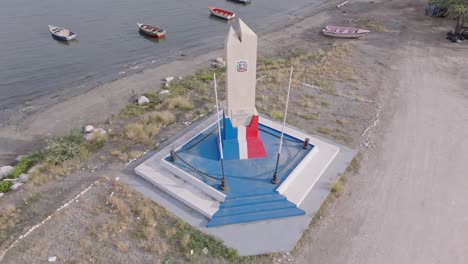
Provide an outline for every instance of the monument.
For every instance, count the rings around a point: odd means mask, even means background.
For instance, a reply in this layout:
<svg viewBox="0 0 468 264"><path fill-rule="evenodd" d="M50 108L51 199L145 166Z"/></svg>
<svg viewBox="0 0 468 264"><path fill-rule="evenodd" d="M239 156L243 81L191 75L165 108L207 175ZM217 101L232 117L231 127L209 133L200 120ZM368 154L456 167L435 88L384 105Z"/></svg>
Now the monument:
<svg viewBox="0 0 468 264"><path fill-rule="evenodd" d="M222 138L224 157L226 160L259 158L267 156L260 134L258 130L259 118L255 105L256 91L257 35L241 20L239 20L239 36L231 26L225 42L226 50L226 84L227 102L226 110L223 117L223 129Z"/></svg>
<svg viewBox="0 0 468 264"><path fill-rule="evenodd" d="M168 203L166 198L161 200L167 208L206 232L222 236L224 230L233 230L227 226L236 225L236 232L244 232L246 236L259 232L266 232L262 221L276 219L296 219L291 226L281 224L288 222L269 222L267 226L277 226L284 229L295 228L291 234L267 232L269 236L277 235L285 241L297 241L313 215L329 191L328 178L321 178L343 148L345 158L341 158L346 164L355 153L346 148L287 126L285 120L280 123L259 115L255 106L256 86L257 36L240 18L238 33L231 26L225 41L226 61L226 103L224 109L216 112L205 120L188 128L170 140L166 147L162 149L135 168L135 172L192 210L185 213L173 203ZM309 193L314 187L318 190L314 195L314 206L309 206L305 201L311 197ZM222 238L235 244L241 242L231 236ZM279 110L287 109L287 102L276 104ZM267 247L269 241L264 240L258 248ZM257 236L247 241L261 241L263 237ZM263 227L254 230L250 226ZM215 93L217 102L217 91L215 87Z"/></svg>

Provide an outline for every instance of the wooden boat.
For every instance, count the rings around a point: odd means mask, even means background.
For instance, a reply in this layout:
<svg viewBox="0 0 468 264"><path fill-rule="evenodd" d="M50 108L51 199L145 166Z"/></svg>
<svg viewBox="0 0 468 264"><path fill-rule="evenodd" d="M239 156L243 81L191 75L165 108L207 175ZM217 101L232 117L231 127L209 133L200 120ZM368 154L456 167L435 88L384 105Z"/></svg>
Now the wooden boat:
<svg viewBox="0 0 468 264"><path fill-rule="evenodd" d="M333 26L326 26L322 31L323 34L327 36L342 38L359 38L371 32L368 30L349 27Z"/></svg>
<svg viewBox="0 0 468 264"><path fill-rule="evenodd" d="M137 23L137 25L140 31L141 32L146 35L155 38L164 38L166 34L166 31L160 28L159 28L145 24L139 23Z"/></svg>
<svg viewBox="0 0 468 264"><path fill-rule="evenodd" d="M67 29L55 26L49 25L48 25L50 33L51 33L53 37L59 40L65 41L69 41L75 39L77 35L77 34Z"/></svg>
<svg viewBox="0 0 468 264"><path fill-rule="evenodd" d="M214 7L208 6L209 9L213 15L221 18L229 20L234 18L235 17L235 13L229 11Z"/></svg>

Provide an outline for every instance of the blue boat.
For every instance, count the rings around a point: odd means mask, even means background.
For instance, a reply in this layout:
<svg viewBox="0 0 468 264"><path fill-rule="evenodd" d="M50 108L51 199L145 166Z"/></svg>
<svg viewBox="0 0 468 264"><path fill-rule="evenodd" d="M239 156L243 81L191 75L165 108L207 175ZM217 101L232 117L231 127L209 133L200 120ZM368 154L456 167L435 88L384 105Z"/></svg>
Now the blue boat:
<svg viewBox="0 0 468 264"><path fill-rule="evenodd" d="M49 25L48 26L50 31L53 37L59 40L65 41L69 41L75 39L77 35L77 34L67 29L55 26Z"/></svg>

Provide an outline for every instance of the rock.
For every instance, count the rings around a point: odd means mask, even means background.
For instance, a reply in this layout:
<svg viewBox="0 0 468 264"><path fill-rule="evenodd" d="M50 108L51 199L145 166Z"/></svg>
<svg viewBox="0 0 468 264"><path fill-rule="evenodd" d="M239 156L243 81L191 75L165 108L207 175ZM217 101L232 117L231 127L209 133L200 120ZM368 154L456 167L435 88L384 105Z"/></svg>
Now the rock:
<svg viewBox="0 0 468 264"><path fill-rule="evenodd" d="M102 136L108 133L103 129L101 128L95 128L92 132L84 135L85 140L90 141L100 137L101 136Z"/></svg>
<svg viewBox="0 0 468 264"><path fill-rule="evenodd" d="M58 259L57 258L56 256L52 256L48 258L48 262L54 262Z"/></svg>
<svg viewBox="0 0 468 264"><path fill-rule="evenodd" d="M119 181L120 178L119 177L115 177L115 181Z"/></svg>
<svg viewBox="0 0 468 264"><path fill-rule="evenodd" d="M11 187L11 190L16 190L24 184L20 182L18 182L14 183Z"/></svg>
<svg viewBox="0 0 468 264"><path fill-rule="evenodd" d="M88 125L84 127L84 133L89 133L93 132L94 128L92 125Z"/></svg>
<svg viewBox="0 0 468 264"><path fill-rule="evenodd" d="M166 82L164 83L164 87L166 87L166 88L170 86L170 84Z"/></svg>
<svg viewBox="0 0 468 264"><path fill-rule="evenodd" d="M42 167L43 169L43 165L39 164L35 165L28 170L27 173L28 174L30 174L38 172L41 170Z"/></svg>
<svg viewBox="0 0 468 264"><path fill-rule="evenodd" d="M190 255L193 255L194 252L191 248L190 253Z"/></svg>
<svg viewBox="0 0 468 264"><path fill-rule="evenodd" d="M209 252L207 248L205 246L202 250L203 254L207 255Z"/></svg>
<svg viewBox="0 0 468 264"><path fill-rule="evenodd" d="M11 166L3 166L1 167L0 168L0 180L4 178L10 174L14 168Z"/></svg>
<svg viewBox="0 0 468 264"><path fill-rule="evenodd" d="M19 155L14 159L18 162L19 162L26 156L24 155Z"/></svg>
<svg viewBox="0 0 468 264"><path fill-rule="evenodd" d="M182 76L178 76L178 80L183 80L183 77Z"/></svg>
<svg viewBox="0 0 468 264"><path fill-rule="evenodd" d="M168 90L161 90L159 93L159 94L164 95L168 94L171 92Z"/></svg>
<svg viewBox="0 0 468 264"><path fill-rule="evenodd" d="M220 63L215 62L210 65L214 68L218 68L219 69L224 68L224 65Z"/></svg>
<svg viewBox="0 0 468 264"><path fill-rule="evenodd" d="M168 83L172 82L175 78L173 77L167 77L166 76L165 81Z"/></svg>
<svg viewBox="0 0 468 264"><path fill-rule="evenodd" d="M19 182L23 183L27 181L29 179L29 175L24 173L20 174L20 175L18 179L19 179Z"/></svg>
<svg viewBox="0 0 468 264"><path fill-rule="evenodd" d="M137 100L138 105L142 105L146 103L148 103L151 101L145 96L141 96L138 100L138 102Z"/></svg>
<svg viewBox="0 0 468 264"><path fill-rule="evenodd" d="M217 62L221 64L225 63L224 62L223 58L219 57L217 59L216 57L216 62Z"/></svg>
<svg viewBox="0 0 468 264"><path fill-rule="evenodd" d="M4 194L5 193L0 193L0 199Z"/></svg>

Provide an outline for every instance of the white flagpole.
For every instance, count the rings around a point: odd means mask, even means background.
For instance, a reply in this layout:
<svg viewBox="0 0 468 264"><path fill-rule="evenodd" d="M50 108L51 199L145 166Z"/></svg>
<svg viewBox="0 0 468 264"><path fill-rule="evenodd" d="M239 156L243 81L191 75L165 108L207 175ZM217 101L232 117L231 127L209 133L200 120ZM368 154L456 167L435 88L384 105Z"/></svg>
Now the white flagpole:
<svg viewBox="0 0 468 264"><path fill-rule="evenodd" d="M292 79L293 69L293 65L292 67L291 65L289 82L287 95L285 109L282 126L280 140L279 148L277 158L275 172L274 174L271 182L274 184L276 184L279 182L277 173L278 169L279 162L281 150L282 150L282 145L283 141L284 131L286 120L289 102L290 94Z"/></svg>
<svg viewBox="0 0 468 264"><path fill-rule="evenodd" d="M229 188L227 188L225 176L224 171L224 158L222 144L221 132L220 123L218 101L217 90L217 86L216 75L217 74L213 73L213 77L215 94L216 111L217 121L218 136L219 144L218 144L220 156L222 173L222 178L221 189L226 191Z"/></svg>

